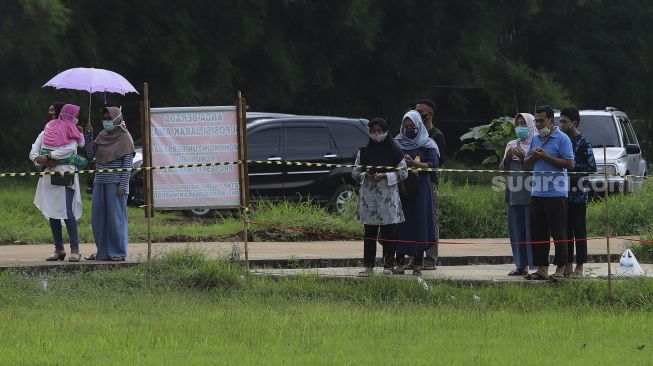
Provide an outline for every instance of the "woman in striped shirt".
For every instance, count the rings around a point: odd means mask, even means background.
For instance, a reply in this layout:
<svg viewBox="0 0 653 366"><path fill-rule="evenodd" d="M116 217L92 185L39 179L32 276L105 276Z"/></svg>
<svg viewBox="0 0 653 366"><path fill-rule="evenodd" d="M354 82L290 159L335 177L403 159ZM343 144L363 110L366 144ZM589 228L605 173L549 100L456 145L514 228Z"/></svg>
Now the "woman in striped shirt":
<svg viewBox="0 0 653 366"><path fill-rule="evenodd" d="M129 191L129 171L121 172L100 172L96 173L93 186L91 221L93 234L97 249L97 254L85 258L91 260L125 261L127 255L128 237L128 222L126 204ZM125 125L120 108L106 106L103 116L103 129L93 141L93 128L90 123L85 126L85 139L93 143L86 143L86 151L89 159L95 158L97 170L103 170L131 168L135 149L132 138Z"/></svg>

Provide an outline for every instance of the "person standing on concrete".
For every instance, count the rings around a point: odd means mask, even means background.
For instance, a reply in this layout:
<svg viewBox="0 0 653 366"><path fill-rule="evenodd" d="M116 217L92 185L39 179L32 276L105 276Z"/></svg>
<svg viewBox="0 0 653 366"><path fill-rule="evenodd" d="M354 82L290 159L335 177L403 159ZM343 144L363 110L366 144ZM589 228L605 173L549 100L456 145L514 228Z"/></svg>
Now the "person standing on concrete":
<svg viewBox="0 0 653 366"><path fill-rule="evenodd" d="M398 265L392 273L399 274L404 274L404 268L401 264L405 254L413 257L413 275L421 275L424 255L424 251L435 243L435 222L431 202L432 191L430 179L430 172L417 170L437 167L439 154L436 143L430 139L418 112L412 109L404 115L399 135L395 139L401 149L408 167L412 168L405 183L406 193L401 199L406 221L400 224L398 228L396 251L397 255L396 261Z"/></svg>
<svg viewBox="0 0 653 366"><path fill-rule="evenodd" d="M415 110L419 113L422 120L430 138L436 143L439 153L438 160L440 166L444 160L445 144L445 138L443 133L433 125L433 118L436 107L434 102L429 99L422 99L416 103ZM433 171L430 176L432 188L432 206L435 223L435 244L430 245L425 252L424 264L422 270L435 270L437 265L438 255L439 227L438 222L438 207L439 203L438 194L438 177L437 172Z"/></svg>
<svg viewBox="0 0 653 366"><path fill-rule="evenodd" d="M127 129L123 119L121 109L116 107L105 107L103 114L103 129L93 141L93 128L90 123L85 126L85 135L88 142L86 148L87 156L91 159L95 158L97 170L109 170L95 174L92 200L91 225L97 249L97 253L84 258L88 260L99 260L126 261L128 246L128 219L126 206L129 190L130 171L110 172L114 169L131 169L135 150L132 137Z"/></svg>
<svg viewBox="0 0 653 366"><path fill-rule="evenodd" d="M531 241L531 230L530 213L531 195L530 178L533 173L527 172L524 163L526 151L535 133L534 116L528 113L518 113L514 120L517 139L508 142L505 150L504 157L501 162L500 168L509 170L505 198L507 206L508 228L512 251L516 268L507 274L511 276L523 276L528 274L528 268L533 266L532 245L524 243Z"/></svg>
<svg viewBox="0 0 653 366"><path fill-rule="evenodd" d="M533 138L526 153L525 166L534 170L532 186L531 215L531 233L534 244L533 249L533 264L538 267L537 271L524 277L528 280L556 280L564 277L564 271L568 261L567 248L567 200L569 185L567 174L567 169L572 169L574 165L574 155L571 142L568 136L560 131L554 124L554 110L546 105L537 108L535 116L535 124L538 132ZM557 267L555 273L549 278L548 271L549 263L550 237L553 237L555 244L555 263Z"/></svg>
<svg viewBox="0 0 653 366"><path fill-rule="evenodd" d="M568 242L568 263L565 270L565 274L579 277L583 276L583 264L587 262L587 249L586 210L588 202L588 182L585 178L587 174L570 174L570 185L568 206L567 229L568 239L573 241ZM564 108L560 114L560 129L570 137L574 153L574 167L571 172L596 172L596 165L591 142L581 134L578 128L580 121L580 114L576 108ZM573 270L574 251L574 240L576 250L576 266Z"/></svg>
<svg viewBox="0 0 653 366"><path fill-rule="evenodd" d="M358 275L362 277L368 277L373 275L376 258L376 247L378 238L383 248L384 274L391 274L394 266L394 243L397 233L397 224L404 221L404 217L398 187L399 183L407 178L406 164L401 151L388 131L387 122L381 118L374 118L368 124L370 132L368 144L360 149L357 155L352 177L361 184L357 206L356 220L364 226L364 263L365 269Z"/></svg>

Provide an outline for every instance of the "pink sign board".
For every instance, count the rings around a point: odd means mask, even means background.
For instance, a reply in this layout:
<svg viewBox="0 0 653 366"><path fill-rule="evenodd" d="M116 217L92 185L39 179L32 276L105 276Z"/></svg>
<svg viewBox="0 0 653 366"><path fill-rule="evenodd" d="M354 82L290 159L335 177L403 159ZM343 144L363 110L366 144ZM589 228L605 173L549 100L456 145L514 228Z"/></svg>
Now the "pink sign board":
<svg viewBox="0 0 653 366"><path fill-rule="evenodd" d="M237 114L235 106L207 107L152 108L150 113L151 117L151 141L152 165L156 167L226 162L234 162L238 160ZM169 169L153 169L153 200L154 208L162 209L238 207L240 202L240 190L238 165L212 165L205 167L177 167Z"/></svg>

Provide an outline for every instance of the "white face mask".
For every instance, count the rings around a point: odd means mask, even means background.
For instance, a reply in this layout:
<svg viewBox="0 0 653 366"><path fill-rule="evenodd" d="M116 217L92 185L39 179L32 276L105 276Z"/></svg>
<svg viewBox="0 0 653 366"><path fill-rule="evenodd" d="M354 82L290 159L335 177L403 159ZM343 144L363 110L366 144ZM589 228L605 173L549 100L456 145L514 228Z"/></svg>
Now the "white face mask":
<svg viewBox="0 0 653 366"><path fill-rule="evenodd" d="M385 140L386 136L387 136L387 132L380 134L375 134L371 133L370 136L371 139L376 142L379 143Z"/></svg>
<svg viewBox="0 0 653 366"><path fill-rule="evenodd" d="M541 137L546 138L551 134L551 130L549 129L548 125L540 129L538 129L538 133Z"/></svg>

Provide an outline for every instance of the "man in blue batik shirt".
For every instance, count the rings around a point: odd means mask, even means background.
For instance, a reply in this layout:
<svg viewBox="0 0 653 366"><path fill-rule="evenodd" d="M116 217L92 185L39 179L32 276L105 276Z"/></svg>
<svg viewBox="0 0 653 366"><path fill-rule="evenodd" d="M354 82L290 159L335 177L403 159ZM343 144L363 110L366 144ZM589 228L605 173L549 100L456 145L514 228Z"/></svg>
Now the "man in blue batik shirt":
<svg viewBox="0 0 653 366"><path fill-rule="evenodd" d="M539 280L558 279L564 277L565 268L568 261L567 246L567 204L569 184L566 170L574 167L574 155L570 138L554 125L554 110L546 105L537 108L535 115L535 123L537 131L533 138L526 154L525 165L533 170L531 210L531 236L533 243L533 264L538 267L537 271L526 276L527 280ZM555 244L555 257L556 271L550 278L548 274L550 242L552 236Z"/></svg>
<svg viewBox="0 0 653 366"><path fill-rule="evenodd" d="M570 174L570 185L568 201L567 233L569 240L574 240L568 243L568 263L565 270L565 274L579 277L583 276L583 264L587 262L587 249L586 210L588 202L588 182L586 178L588 172L596 172L596 164L591 143L578 129L580 122L580 115L577 109L572 107L563 109L560 114L560 129L570 137L574 154L574 168L570 171L577 174ZM576 267L572 271L574 255L574 241L576 250Z"/></svg>

